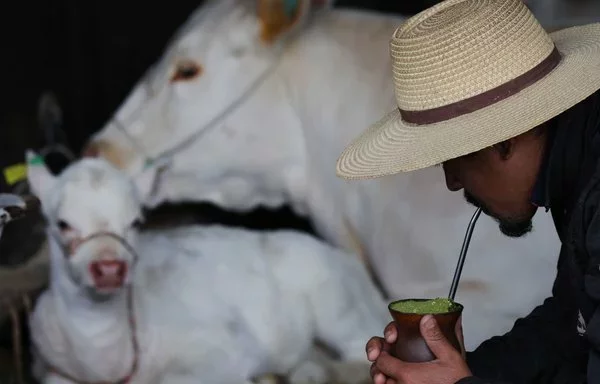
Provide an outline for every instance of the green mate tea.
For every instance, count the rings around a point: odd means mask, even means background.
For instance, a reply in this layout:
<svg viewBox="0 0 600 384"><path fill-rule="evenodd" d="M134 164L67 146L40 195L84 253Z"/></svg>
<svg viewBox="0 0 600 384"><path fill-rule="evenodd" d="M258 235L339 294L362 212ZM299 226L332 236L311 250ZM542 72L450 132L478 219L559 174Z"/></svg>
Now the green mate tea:
<svg viewBox="0 0 600 384"><path fill-rule="evenodd" d="M437 314L451 312L458 309L459 305L447 298L437 298L425 301L409 300L393 303L390 307L391 309L401 313L424 314Z"/></svg>

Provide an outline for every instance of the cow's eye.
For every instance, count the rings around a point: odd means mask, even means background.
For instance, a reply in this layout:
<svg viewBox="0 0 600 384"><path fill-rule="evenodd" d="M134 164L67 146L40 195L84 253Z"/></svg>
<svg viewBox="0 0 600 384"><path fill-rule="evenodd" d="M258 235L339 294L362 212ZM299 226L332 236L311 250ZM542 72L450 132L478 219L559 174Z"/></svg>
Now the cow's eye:
<svg viewBox="0 0 600 384"><path fill-rule="evenodd" d="M179 81L188 81L197 77L202 74L202 67L197 63L193 61L189 60L185 60L178 63L175 69L175 71L171 79L172 82Z"/></svg>

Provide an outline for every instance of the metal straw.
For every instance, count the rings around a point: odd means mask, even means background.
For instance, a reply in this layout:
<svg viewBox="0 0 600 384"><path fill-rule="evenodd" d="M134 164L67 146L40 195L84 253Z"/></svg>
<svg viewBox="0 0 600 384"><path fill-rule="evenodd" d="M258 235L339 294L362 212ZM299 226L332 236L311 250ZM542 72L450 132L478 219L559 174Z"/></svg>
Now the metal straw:
<svg viewBox="0 0 600 384"><path fill-rule="evenodd" d="M477 208L470 221L466 232L462 247L457 265L455 271L452 283L449 294L449 299L454 300L460 279L466 256L467 251L470 243L475 224L481 213L481 208Z"/></svg>

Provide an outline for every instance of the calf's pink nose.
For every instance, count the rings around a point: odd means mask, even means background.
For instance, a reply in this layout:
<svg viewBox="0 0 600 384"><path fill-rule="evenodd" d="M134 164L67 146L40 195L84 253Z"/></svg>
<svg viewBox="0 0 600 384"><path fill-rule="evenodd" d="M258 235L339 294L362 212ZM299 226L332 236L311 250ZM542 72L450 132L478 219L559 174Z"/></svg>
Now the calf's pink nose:
<svg viewBox="0 0 600 384"><path fill-rule="evenodd" d="M127 265L124 261L116 260L101 260L90 263L90 272L95 285L99 288L117 288L123 285L127 271Z"/></svg>

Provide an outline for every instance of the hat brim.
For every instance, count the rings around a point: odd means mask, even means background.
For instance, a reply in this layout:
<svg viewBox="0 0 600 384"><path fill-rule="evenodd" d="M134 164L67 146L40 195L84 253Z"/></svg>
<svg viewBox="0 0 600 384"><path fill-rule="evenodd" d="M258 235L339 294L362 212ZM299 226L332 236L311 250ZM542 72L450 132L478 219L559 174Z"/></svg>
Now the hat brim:
<svg viewBox="0 0 600 384"><path fill-rule="evenodd" d="M398 110L391 112L370 127L346 147L338 159L336 166L337 175L346 179L359 179L374 178L421 169L480 150L521 134L560 114L588 97L600 89L600 23L572 27L549 34L562 56L562 60L553 71L531 86L495 104L471 113L437 123L417 126L404 122Z"/></svg>

